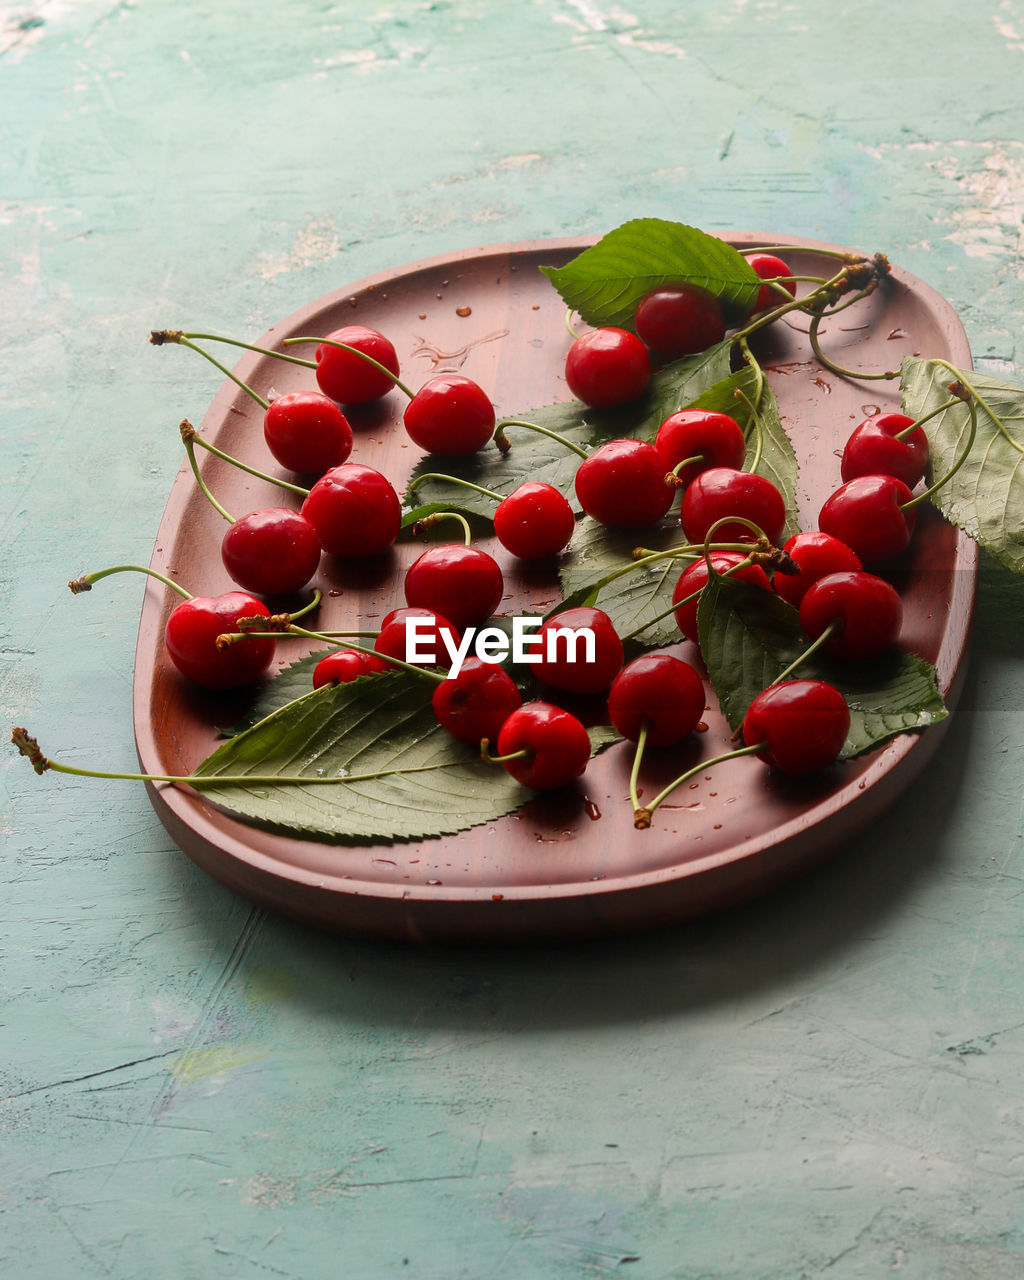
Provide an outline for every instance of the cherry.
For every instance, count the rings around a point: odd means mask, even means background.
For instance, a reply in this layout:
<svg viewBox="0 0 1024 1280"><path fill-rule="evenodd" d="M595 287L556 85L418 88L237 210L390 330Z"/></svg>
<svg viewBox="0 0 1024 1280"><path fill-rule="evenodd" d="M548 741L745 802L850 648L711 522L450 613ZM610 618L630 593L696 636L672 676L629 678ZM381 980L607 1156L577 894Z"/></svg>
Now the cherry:
<svg viewBox="0 0 1024 1280"><path fill-rule="evenodd" d="M744 741L747 745L761 747L756 753L778 770L792 776L805 776L826 767L837 759L844 745L850 724L850 713L845 699L834 686L818 680L792 680L769 686L754 698L745 716L742 729Z"/></svg>
<svg viewBox="0 0 1024 1280"><path fill-rule="evenodd" d="M329 685L335 685L351 682L365 675L377 674L389 669L389 663L370 654L352 649L340 649L329 654L319 661L314 669L312 680L314 690Z"/></svg>
<svg viewBox="0 0 1024 1280"><path fill-rule="evenodd" d="M882 563L902 553L909 545L916 519L916 508L903 506L911 501L911 491L903 481L893 476L872 475L856 477L844 484L827 499L819 513L819 528L846 543L865 564Z"/></svg>
<svg viewBox="0 0 1024 1280"><path fill-rule="evenodd" d="M645 344L664 359L671 360L702 351L723 340L726 328L720 302L714 295L697 286L684 284L656 288L645 295L637 305L634 320L636 332Z"/></svg>
<svg viewBox="0 0 1024 1280"><path fill-rule="evenodd" d="M890 649L898 638L902 623L902 605L899 594L889 582L866 571L842 571L823 576L808 589L799 607L800 624L805 633L814 641L831 627L836 628L824 643L825 650L836 656L853 660L867 660L879 657Z"/></svg>
<svg viewBox="0 0 1024 1280"><path fill-rule="evenodd" d="M647 730L646 744L653 747L669 746L679 742L690 734L701 720L705 707L705 692L702 678L692 666L668 653L654 653L637 658L622 669L612 683L608 699L608 709L610 720L621 735L636 742L645 726Z"/></svg>
<svg viewBox="0 0 1024 1280"><path fill-rule="evenodd" d="M604 692L621 669L624 655L622 643L607 614L596 608L581 606L564 610L545 621L536 634L540 658L533 663L534 674L541 683L565 692L580 694L594 694ZM587 637L581 634L575 638L558 634L564 629L575 633L587 628L593 635L593 657L588 661ZM549 638L553 635L554 650L548 658Z"/></svg>
<svg viewBox="0 0 1024 1280"><path fill-rule="evenodd" d="M233 522L222 539L221 554L225 568L233 580L248 591L269 596L291 594L307 584L317 569L321 556L321 545L314 527L300 513L284 508L273 508L253 512Z"/></svg>
<svg viewBox="0 0 1024 1280"><path fill-rule="evenodd" d="M374 329L358 325L344 327L329 334L330 343L340 343L366 355L385 367L393 376L379 369L356 353L324 342L315 349L316 379L322 391L333 400L343 404L367 403L380 398L391 390L399 373L399 362L394 346L386 337Z"/></svg>
<svg viewBox="0 0 1024 1280"><path fill-rule="evenodd" d="M929 441L923 429L915 426L915 420L900 413L884 413L865 420L851 433L843 452L841 464L842 480L849 481L860 476L881 474L895 476L911 490L925 474L929 460Z"/></svg>
<svg viewBox="0 0 1024 1280"><path fill-rule="evenodd" d="M213 690L228 689L248 684L259 678L269 667L275 653L275 641L271 638L252 636L220 648L216 644L219 635L237 632L238 618L251 616L270 617L270 610L262 602L243 592L230 592L214 597L192 597L177 605L170 614L165 629L165 645L170 658L181 673L200 686Z"/></svg>
<svg viewBox="0 0 1024 1280"><path fill-rule="evenodd" d="M709 574L706 558L702 555L682 572L673 591L673 603L677 604L674 614L679 629L685 638L698 643L697 613L700 593L707 582ZM763 569L757 565L751 564L735 570L728 576L737 578L767 590L772 587ZM710 554L711 563L716 572L722 575L746 559L740 552L718 551Z"/></svg>
<svg viewBox="0 0 1024 1280"><path fill-rule="evenodd" d="M531 481L521 485L498 505L493 516L495 534L503 546L514 555L522 559L539 559L554 555L563 550L570 540L575 527L575 517L569 503L559 490L547 483Z"/></svg>
<svg viewBox="0 0 1024 1280"><path fill-rule="evenodd" d="M748 264L762 280L771 280L778 279L778 283L794 298L796 293L796 281L778 278L792 275L789 265L779 258L770 254L754 254L745 258ZM775 288L767 284L760 287L751 311L752 316L780 305L781 297Z"/></svg>
<svg viewBox="0 0 1024 1280"><path fill-rule="evenodd" d="M425 620L428 625L420 625L417 629L417 647L426 657L416 659L415 665L448 667L451 661L450 647L457 650L462 638L460 632L450 620L431 609L422 607L402 607L391 611L382 621L381 629L374 643L375 651L385 657L392 657L405 662L412 662L409 652L409 620L414 617ZM445 632L449 633L447 644L444 637Z"/></svg>
<svg viewBox="0 0 1024 1280"><path fill-rule="evenodd" d="M746 439L737 421L724 413L698 409L684 409L672 414L661 423L653 444L662 458L665 471L674 473L681 487L685 487L702 471L719 467L741 469L746 455ZM678 464L693 459L683 468Z"/></svg>
<svg viewBox="0 0 1024 1280"><path fill-rule="evenodd" d="M474 656L465 660L457 676L444 679L436 688L431 702L438 720L448 733L462 743L477 746L483 740L494 741L508 717L520 707L522 699L515 681L499 666Z"/></svg>
<svg viewBox="0 0 1024 1280"><path fill-rule="evenodd" d="M477 383L457 373L444 373L428 380L411 399L404 412L405 429L413 442L429 452L449 456L465 456L475 452L490 441L495 425L495 413L491 401Z"/></svg>
<svg viewBox="0 0 1024 1280"><path fill-rule="evenodd" d="M682 527L689 541L697 543L702 542L713 525L724 517L741 516L757 525L771 543L776 543L785 524L786 510L784 498L772 482L759 474L716 466L699 474L684 492L680 513ZM744 523L722 525L716 532L716 537L723 541L752 541L756 537Z"/></svg>
<svg viewBox="0 0 1024 1280"><path fill-rule="evenodd" d="M264 415L264 435L267 446L275 460L288 469L301 474L319 476L329 469L345 462L351 453L353 442L352 429L336 403L325 395L310 390L285 393L270 403Z"/></svg>
<svg viewBox="0 0 1024 1280"><path fill-rule="evenodd" d="M593 518L610 527L632 528L653 523L666 513L674 498L675 488L665 480L667 471L662 456L654 446L635 439L618 439L600 446L580 464L575 477L575 491L581 506Z"/></svg>
<svg viewBox="0 0 1024 1280"><path fill-rule="evenodd" d="M797 565L799 572L789 574L777 569L772 583L777 594L793 606L798 606L808 588L821 577L834 572L861 570L861 561L851 549L836 538L820 531L805 531L793 535L785 544L783 549Z"/></svg>
<svg viewBox="0 0 1024 1280"><path fill-rule="evenodd" d="M406 574L404 589L407 604L432 609L448 618L460 629L481 623L492 615L500 602L504 592L503 576L499 567L492 557L479 549L459 544L446 544L430 548L411 565Z"/></svg>
<svg viewBox="0 0 1024 1280"><path fill-rule="evenodd" d="M379 472L363 464L348 462L329 470L314 485L302 505L301 513L315 529L324 550L332 555L350 559L378 554L392 545L398 536L401 524L401 502L389 481Z"/></svg>
<svg viewBox="0 0 1024 1280"><path fill-rule="evenodd" d="M565 377L572 394L592 408L612 408L634 399L646 390L650 377L650 359L647 349L637 336L621 328L609 327L592 330L576 340L568 351L565 364Z"/></svg>
<svg viewBox="0 0 1024 1280"><path fill-rule="evenodd" d="M565 785L584 772L589 761L591 752L589 737L582 723L569 712L545 702L531 702L510 713L497 737L497 759L511 776L524 785L535 790L552 790Z"/></svg>

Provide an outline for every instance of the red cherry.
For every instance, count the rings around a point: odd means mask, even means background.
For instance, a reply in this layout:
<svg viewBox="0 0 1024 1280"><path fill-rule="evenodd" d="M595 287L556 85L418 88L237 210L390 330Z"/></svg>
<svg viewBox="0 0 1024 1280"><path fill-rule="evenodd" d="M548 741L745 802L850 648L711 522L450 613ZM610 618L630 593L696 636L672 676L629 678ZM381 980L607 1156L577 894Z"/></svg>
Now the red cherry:
<svg viewBox="0 0 1024 1280"><path fill-rule="evenodd" d="M533 665L534 674L541 683L562 691L579 694L593 694L605 692L622 667L624 647L607 614L595 608L580 606L564 610L546 621L537 631L536 650L541 656ZM562 631L579 632L587 628L593 635L593 656L589 661L586 636L581 634L575 639L558 633ZM554 636L554 653L548 658L549 636Z"/></svg>
<svg viewBox="0 0 1024 1280"><path fill-rule="evenodd" d="M420 388L404 410L404 424L409 437L424 450L446 456L467 456L477 451L491 440L495 424L495 413L491 401L479 386L468 378L455 373L445 373L432 378Z"/></svg>
<svg viewBox="0 0 1024 1280"><path fill-rule="evenodd" d="M575 518L570 504L558 489L543 482L525 482L501 502L494 512L494 530L499 541L512 554L523 559L539 559L554 555L563 550L570 540L575 526Z"/></svg>
<svg viewBox="0 0 1024 1280"><path fill-rule="evenodd" d="M842 486L826 500L819 514L819 528L846 543L865 564L883 563L902 553L909 546L916 519L916 508L901 509L912 497L910 489L897 477L873 475L856 477Z"/></svg>
<svg viewBox="0 0 1024 1280"><path fill-rule="evenodd" d="M841 474L844 481L867 475L894 475L911 490L926 473L929 461L929 442L923 428L916 428L903 440L894 439L896 435L914 425L914 419L898 413L886 413L877 415L864 421L851 433L843 452L841 464Z"/></svg>
<svg viewBox="0 0 1024 1280"><path fill-rule="evenodd" d="M566 381L574 396L593 408L611 408L635 399L646 390L650 377L650 359L646 346L633 334L619 328L610 327L592 330L576 340L569 349L565 365Z"/></svg>
<svg viewBox="0 0 1024 1280"><path fill-rule="evenodd" d="M382 621L380 631L374 643L375 651L385 657L393 657L413 665L449 667L452 659L448 648L457 649L461 641L461 633L449 619L428 608L418 607L403 607L391 611ZM409 621L414 617L426 621L416 628L416 649L427 656L412 660ZM449 636L446 644L444 632Z"/></svg>
<svg viewBox="0 0 1024 1280"><path fill-rule="evenodd" d="M275 641L271 638L250 637L221 649L215 643L220 634L237 633L238 618L251 616L270 617L270 611L262 602L243 592L229 592L216 597L194 597L177 605L169 616L165 629L165 646L171 659L180 672L200 686L213 690L233 688L248 684L259 678L271 664L275 650Z"/></svg>
<svg viewBox="0 0 1024 1280"><path fill-rule="evenodd" d="M321 546L315 530L301 514L285 508L273 508L250 513L231 524L222 540L221 553L225 568L233 580L245 589L263 595L284 595L300 590L314 575L321 559Z"/></svg>
<svg viewBox="0 0 1024 1280"><path fill-rule="evenodd" d="M269 451L282 466L300 474L320 476L329 469L345 462L351 453L353 442L352 429L336 403L326 396L314 391L297 391L284 394L271 402L264 416L264 435Z"/></svg>
<svg viewBox="0 0 1024 1280"><path fill-rule="evenodd" d="M654 446L663 459L665 472L675 472L681 487L686 487L699 473L712 468L723 467L731 469L741 469L746 455L746 441L742 430L736 420L725 414L707 410L688 409L675 412L663 421L654 440ZM701 459L676 471L677 466L686 459L696 457Z"/></svg>
<svg viewBox="0 0 1024 1280"><path fill-rule="evenodd" d="M726 328L720 302L714 295L697 286L685 285L658 287L645 295L638 303L634 318L634 327L641 340L662 358L672 360L702 351L723 340Z"/></svg>
<svg viewBox="0 0 1024 1280"><path fill-rule="evenodd" d="M494 742L506 720L521 704L521 695L512 678L499 666L471 656L465 660L457 676L447 678L437 686L432 699L433 708L438 720L448 733L462 743L477 747L483 739Z"/></svg>
<svg viewBox="0 0 1024 1280"><path fill-rule="evenodd" d="M833 686L818 680L793 680L770 686L754 698L743 720L743 739L748 746L761 745L763 749L757 753L776 769L793 776L805 776L826 767L837 759L844 745L850 724L850 713L845 699Z"/></svg>
<svg viewBox="0 0 1024 1280"><path fill-rule="evenodd" d="M673 592L673 602L679 605L673 612L679 629L684 637L698 643L697 611L700 597L687 599L695 593L701 592L709 579L706 557L700 556L681 573ZM767 590L771 588L770 580L759 565L748 565L728 575ZM740 552L718 551L709 555L715 571L721 574L738 564L745 558Z"/></svg>
<svg viewBox="0 0 1024 1280"><path fill-rule="evenodd" d="M351 649L341 649L329 654L319 661L314 669L312 680L313 688L317 689L327 685L335 685L351 682L365 675L377 674L389 669L389 664L381 659L369 654Z"/></svg>
<svg viewBox="0 0 1024 1280"><path fill-rule="evenodd" d="M685 491L680 511L681 524L688 540L695 543L703 542L714 523L723 517L742 516L756 524L772 543L776 543L781 534L786 518L785 502L775 484L759 474L719 467L702 472L696 477ZM744 523L722 525L714 534L715 540L727 542L756 540L756 535Z"/></svg>
<svg viewBox="0 0 1024 1280"><path fill-rule="evenodd" d="M575 477L575 491L580 504L586 512L601 523L613 528L634 528L653 523L666 513L674 498L675 490L665 479L667 469L660 453L651 445L635 439L617 439L600 446L580 464Z"/></svg>
<svg viewBox="0 0 1024 1280"><path fill-rule="evenodd" d="M783 548L799 567L799 573L787 573L777 570L773 579L773 585L777 594L793 606L798 606L808 588L821 577L834 572L860 570L863 566L855 553L838 539L820 531L805 531L792 536L785 544Z"/></svg>
<svg viewBox="0 0 1024 1280"><path fill-rule="evenodd" d="M317 382L323 392L332 399L342 404L359 404L376 400L390 391L399 373L399 363L395 349L391 342L379 332L364 326L346 326L327 335L332 342L342 343L371 357L395 376L390 377L353 352L325 343L318 344L315 353Z"/></svg>
<svg viewBox="0 0 1024 1280"><path fill-rule="evenodd" d="M401 502L389 481L379 472L363 464L349 462L333 468L318 480L303 503L301 513L315 529L323 548L329 554L349 559L378 554L392 545L398 536L401 524Z"/></svg>
<svg viewBox="0 0 1024 1280"><path fill-rule="evenodd" d="M510 714L498 735L496 750L499 757L526 751L525 757L502 762L506 771L519 782L535 790L551 790L565 785L584 772L589 761L591 752L589 737L582 723L574 716L558 707L542 702L532 702L524 705Z"/></svg>
<svg viewBox="0 0 1024 1280"><path fill-rule="evenodd" d="M692 666L666 653L654 653L637 658L622 669L613 682L608 696L608 710L611 721L620 734L634 742L638 740L643 726L647 726L647 746L658 747L673 745L688 736L701 720L706 704L703 680Z"/></svg>
<svg viewBox="0 0 1024 1280"><path fill-rule="evenodd" d="M826 651L836 656L852 660L867 660L879 657L890 649L898 638L902 623L902 605L899 595L889 582L873 574L862 571L845 571L827 575L812 585L803 597L799 613L801 627L810 639L816 639L836 620L842 625L824 644Z"/></svg>
<svg viewBox="0 0 1024 1280"><path fill-rule="evenodd" d="M433 547L421 555L407 571L404 588L407 604L432 609L449 618L461 629L482 623L494 613L505 591L502 572L492 557L479 549L458 544L446 544Z"/></svg>
<svg viewBox="0 0 1024 1280"><path fill-rule="evenodd" d="M776 256L768 254L756 254L746 257L747 263L761 279L768 280L790 276L792 272L788 264ZM751 315L774 308L782 302L780 294L770 285L761 285L751 311ZM782 279L778 283L794 298L796 293L796 281Z"/></svg>

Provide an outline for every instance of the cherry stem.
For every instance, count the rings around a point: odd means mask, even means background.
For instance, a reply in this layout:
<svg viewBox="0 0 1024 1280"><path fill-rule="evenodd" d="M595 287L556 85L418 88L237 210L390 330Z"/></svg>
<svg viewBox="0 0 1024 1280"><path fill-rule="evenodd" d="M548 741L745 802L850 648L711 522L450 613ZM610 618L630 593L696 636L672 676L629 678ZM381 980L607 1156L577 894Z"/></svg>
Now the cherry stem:
<svg viewBox="0 0 1024 1280"><path fill-rule="evenodd" d="M679 474L685 467L703 462L704 458L704 454L697 454L683 459L677 464L666 474L665 481L670 487L679 488L684 488L687 482L680 479Z"/></svg>
<svg viewBox="0 0 1024 1280"><path fill-rule="evenodd" d="M580 335L573 326L572 319L574 312L572 309L568 309L565 314L565 324L569 334L574 340L578 340Z"/></svg>
<svg viewBox="0 0 1024 1280"><path fill-rule="evenodd" d="M701 594L702 586L668 607L662 610L627 633L621 636L623 642L634 638L655 623L675 613L677 609L691 602ZM755 562L749 556L743 560L725 570L718 576L725 577L730 576L741 569L748 567ZM748 550L750 545L745 543L741 549ZM716 549L727 544L721 544Z"/></svg>
<svg viewBox="0 0 1024 1280"><path fill-rule="evenodd" d="M981 405L988 417L992 419L998 431L1015 450L1024 454L1024 446L1014 439L1010 434L1004 422L965 374L943 359L935 359L935 363L949 370L970 393L976 402Z"/></svg>
<svg viewBox="0 0 1024 1280"><path fill-rule="evenodd" d="M303 497L308 497L310 490L261 471L246 464L237 458L221 450L201 437L189 421L185 418L180 425L181 438L187 449L190 442L200 446L215 456L243 471L253 476Z"/></svg>
<svg viewBox="0 0 1024 1280"><path fill-rule="evenodd" d="M801 251L801 245L788 245L760 246L740 249L739 252L745 257L761 254L781 255ZM869 261L861 254L852 254L842 250L832 250L815 246L810 251L818 256L834 258L848 264L857 264Z"/></svg>
<svg viewBox="0 0 1024 1280"><path fill-rule="evenodd" d="M456 512L435 512L414 523L412 528L414 536L431 527L436 523L445 519L457 520L462 526L464 534L464 543L466 547L471 546L472 536L470 525L464 516Z"/></svg>
<svg viewBox="0 0 1024 1280"><path fill-rule="evenodd" d="M315 610L322 601L322 592L316 588L310 601L299 610L283 614L273 615L270 620L277 629L259 633L261 638L279 637L282 630L291 626L295 620L304 616ZM267 625L268 620L265 615L248 615L237 618L237 624L241 638L251 637L254 632Z"/></svg>
<svg viewBox="0 0 1024 1280"><path fill-rule="evenodd" d="M199 488L217 512L231 524L236 522L223 506L216 500L200 473L195 454L195 445L196 437L192 428L193 434L182 433L183 442L193 474Z"/></svg>
<svg viewBox="0 0 1024 1280"><path fill-rule="evenodd" d="M759 743L728 751L694 766L682 774L672 782L645 807L634 807L634 825L636 829L646 829L650 827L652 815L677 788L696 774L730 760L753 754L762 749L763 744Z"/></svg>
<svg viewBox="0 0 1024 1280"><path fill-rule="evenodd" d="M835 301L850 287L850 283L858 274L862 275L866 268L866 260L862 259L856 263L844 265L842 269L810 294L801 299L791 298L785 303L772 309L761 313L743 328L735 332L730 340L734 343L741 342L757 331L794 310L805 310L819 302L823 305L830 300ZM870 269L873 274L878 268L873 266Z"/></svg>
<svg viewBox="0 0 1024 1280"><path fill-rule="evenodd" d="M749 468L745 468L752 474L756 474L762 457L764 434L758 410L748 397L740 388L736 388L734 392L735 398L741 401L747 408L750 422L754 430L755 438L754 453ZM758 403L761 398L758 394Z"/></svg>
<svg viewBox="0 0 1024 1280"><path fill-rule="evenodd" d="M963 402L960 397L952 397L940 405L898 432L892 438L899 441L904 442L920 427L930 420L957 404Z"/></svg>
<svg viewBox="0 0 1024 1280"><path fill-rule="evenodd" d="M500 756L492 756L489 751L489 739L483 738L480 744L480 757L489 764L501 764L531 757L534 753L528 748L523 748L516 752Z"/></svg>
<svg viewBox="0 0 1024 1280"><path fill-rule="evenodd" d="M175 775L93 770L62 764L43 755L36 740L22 728L14 728L11 739L22 755L27 757L37 774L52 771L69 775L99 779L170 783L186 785L200 791L205 787L237 786L314 785L362 782L390 776L449 768L451 763L439 763L378 771L371 773L336 776L258 775Z"/></svg>
<svg viewBox="0 0 1024 1280"><path fill-rule="evenodd" d="M558 442L584 460L588 457L587 452L582 448L551 429L524 420L514 419L506 419L499 422L496 427L493 438L496 445L501 453L507 453L512 446L505 433L505 428L512 426L527 428Z"/></svg>
<svg viewBox="0 0 1024 1280"><path fill-rule="evenodd" d="M315 342L319 344L334 347L355 355L388 377L396 387L402 391L412 401L414 394L408 386L392 371L373 357L355 347L330 338L314 337L294 337L283 340L283 345L287 346L293 344Z"/></svg>
<svg viewBox="0 0 1024 1280"><path fill-rule="evenodd" d="M112 567L82 576L67 583L73 594L80 594L91 590L94 583L110 575L128 571L141 573L154 578L173 590L185 600L189 600L194 597L180 585L161 573L151 568L133 564L125 564Z"/></svg>
<svg viewBox="0 0 1024 1280"><path fill-rule="evenodd" d="M769 687L783 682L810 657L817 651L824 646L827 641L842 628L842 622L840 618L834 618L820 635L809 645L778 675L771 681Z"/></svg>
<svg viewBox="0 0 1024 1280"><path fill-rule="evenodd" d="M636 746L630 778L629 789L630 801L635 815L641 810L637 786L639 773L649 730L649 723L645 718L641 724Z"/></svg>
<svg viewBox="0 0 1024 1280"><path fill-rule="evenodd" d="M183 339L220 342L308 368L316 369L316 362L302 359L283 352L273 350L221 335L195 332L185 332L177 330L160 330L151 332L150 341L153 345L163 345L167 343L183 344Z"/></svg>
<svg viewBox="0 0 1024 1280"><path fill-rule="evenodd" d="M191 341L189 335L175 331L153 331L149 341L155 345L161 345L167 340L173 341L198 353L213 365L245 392L265 411L269 408L269 402L258 394L255 390L209 353ZM171 333L177 333L177 336L169 337Z"/></svg>
<svg viewBox="0 0 1024 1280"><path fill-rule="evenodd" d="M860 380L891 380L900 376L899 371L867 372L850 369L840 365L826 356L821 347L818 330L824 314L820 311L814 314L808 331L810 344L817 360L828 369L839 376Z"/></svg>
<svg viewBox="0 0 1024 1280"><path fill-rule="evenodd" d="M412 493L420 483L427 480L446 481L475 491L500 503L504 500L502 495L484 487L464 479L442 473L422 473L410 481L406 490L406 496Z"/></svg>
<svg viewBox="0 0 1024 1280"><path fill-rule="evenodd" d="M386 662L390 665L395 665L424 679L437 683L441 683L448 677L427 669L413 665L390 655L383 655L373 649L351 642L348 647L372 657L378 658ZM288 633L330 644L335 647L330 637L324 633L311 631L292 625L287 628Z"/></svg>
<svg viewBox="0 0 1024 1280"><path fill-rule="evenodd" d="M977 412L974 396L959 382L950 385L949 390L954 393L954 398L966 402L970 415L970 424L967 441L959 456L943 477L932 484L920 494L900 506L900 510L904 512L915 507L922 502L928 499L949 482L966 461L973 447L977 432ZM962 396L956 394L957 387L964 392Z"/></svg>

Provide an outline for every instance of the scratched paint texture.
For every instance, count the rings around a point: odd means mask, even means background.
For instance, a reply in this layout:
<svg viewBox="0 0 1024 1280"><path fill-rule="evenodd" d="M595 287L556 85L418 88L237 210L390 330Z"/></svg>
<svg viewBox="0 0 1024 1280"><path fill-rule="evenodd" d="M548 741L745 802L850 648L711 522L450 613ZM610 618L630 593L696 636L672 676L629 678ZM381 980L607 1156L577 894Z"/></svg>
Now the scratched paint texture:
<svg viewBox="0 0 1024 1280"><path fill-rule="evenodd" d="M34 775L10 756L3 759L0 1272L5 1277L322 1277L527 1280L626 1275L642 1280L795 1280L798 1276L1016 1279L1024 1266L1024 1017L1022 1006L1022 604L1002 573L985 567L968 692L936 763L879 828L818 874L759 904L669 933L581 947L423 952L316 936L238 901L207 880L169 843L140 789ZM636 214L811 236L880 250L945 293L961 313L980 366L1013 375L1020 353L1024 195L1024 3L982 3L636 0L418 0L150 5L79 0L0 5L0 309L3 466L0 470L0 707L68 762L133 767L129 678L141 590L123 577L73 604L62 585L79 571L147 559L180 451L177 420L201 414L218 384L213 370L146 346L150 327L199 325L252 335L309 299L373 271L479 243L605 230Z"/></svg>

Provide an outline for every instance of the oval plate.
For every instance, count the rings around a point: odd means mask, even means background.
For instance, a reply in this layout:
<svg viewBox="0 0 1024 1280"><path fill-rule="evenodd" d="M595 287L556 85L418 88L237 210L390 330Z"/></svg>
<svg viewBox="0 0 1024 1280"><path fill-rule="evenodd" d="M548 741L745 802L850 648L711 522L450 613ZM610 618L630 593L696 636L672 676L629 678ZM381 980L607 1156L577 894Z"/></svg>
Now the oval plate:
<svg viewBox="0 0 1024 1280"><path fill-rule="evenodd" d="M511 817L446 838L373 846L346 846L292 838L247 825L173 785L148 786L157 814L179 846L218 881L258 904L311 924L352 935L421 941L501 941L601 935L659 927L754 896L828 857L879 817L921 772L938 746L947 721L920 734L903 734L873 753L808 782L783 779L746 757L699 776L659 812L650 831L635 832L627 796L632 747L624 743L594 759L581 786L532 801ZM435 371L459 369L490 390L500 415L571 398L561 376L568 342L564 305L538 267L566 263L594 239L493 245L375 275L311 303L271 329L256 345L273 348L285 337L323 334L356 321L381 329L396 343L405 381L417 386ZM758 351L800 458L801 526L814 528L821 501L839 484L839 453L852 426L876 409L899 409L895 382L852 382L825 371L809 352L804 315L793 315L760 336ZM186 775L217 746L218 729L243 717L252 694L208 695L186 683L165 658L161 636L176 596L148 579L134 667L134 715L139 760L145 773ZM898 584L905 604L904 644L937 666L940 688L952 710L961 681L976 578L976 546L930 509L921 512L909 562L901 564ZM927 285L896 269L888 286L822 327L825 348L836 361L857 369L897 368L904 354L923 354L971 367L966 336L952 308ZM233 589L217 553L225 526L182 464L158 532L152 568L172 575L196 595ZM326 629L372 625L401 599L402 571L422 549L408 541L367 569L324 558L316 580L325 596L316 624ZM379 404L349 414L357 437L352 457L381 469L401 491L420 454L400 427L404 398L396 391ZM199 428L204 439L270 473L293 479L267 460L260 408L230 381L224 383ZM282 503L282 491L204 453L203 474L216 497L234 514ZM557 582L486 544L506 570L505 613L543 610L557 598ZM264 396L315 385L309 369L247 352L234 371ZM651 755L649 785L658 790L689 762L725 750L730 731L713 705L698 746L660 763ZM834 265L814 252L835 247L804 241L789 255L794 274L831 274ZM746 232L725 237L738 247L787 242ZM282 665L306 651L289 640ZM688 642L679 655L696 659Z"/></svg>

